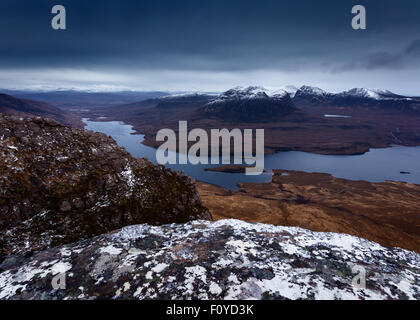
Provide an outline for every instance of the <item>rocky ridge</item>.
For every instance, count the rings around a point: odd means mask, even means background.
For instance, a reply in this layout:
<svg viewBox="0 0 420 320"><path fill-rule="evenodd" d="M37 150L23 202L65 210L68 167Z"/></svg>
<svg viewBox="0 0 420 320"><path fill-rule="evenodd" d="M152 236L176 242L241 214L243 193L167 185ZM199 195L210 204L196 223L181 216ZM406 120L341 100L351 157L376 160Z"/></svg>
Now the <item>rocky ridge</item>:
<svg viewBox="0 0 420 320"><path fill-rule="evenodd" d="M211 219L210 213L202 205L194 183L189 177L152 164L147 159L135 159L124 149L118 146L114 140L104 134L62 126L54 120L37 117L33 118L21 118L1 115L0 123L0 256L13 253L40 250L104 233L132 224L148 223L153 225L187 221L197 219Z"/></svg>
<svg viewBox="0 0 420 320"><path fill-rule="evenodd" d="M313 232L306 229L258 224L251 224L236 220L224 220L216 222L195 221L184 224L174 224L155 227L147 225L128 226L119 231L40 252L31 257L11 256L0 263L0 299L208 299L420 299L420 254L396 248L387 248L363 239L342 234ZM53 289L52 284L56 276L60 276L61 287ZM365 273L365 281L355 281L356 275L363 277Z"/></svg>

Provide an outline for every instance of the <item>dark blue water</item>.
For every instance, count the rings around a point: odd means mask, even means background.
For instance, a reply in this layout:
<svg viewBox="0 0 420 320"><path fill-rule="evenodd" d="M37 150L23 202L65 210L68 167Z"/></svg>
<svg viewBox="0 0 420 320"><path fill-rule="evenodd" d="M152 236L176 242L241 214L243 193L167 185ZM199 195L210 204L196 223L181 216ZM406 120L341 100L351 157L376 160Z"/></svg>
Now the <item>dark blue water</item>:
<svg viewBox="0 0 420 320"><path fill-rule="evenodd" d="M374 149L362 155L345 156L327 155L321 155L297 151L283 152L265 156L265 168L268 172L258 176L248 176L244 174L234 174L205 171L205 168L217 167L221 165L166 165L171 169L183 171L194 179L210 183L235 190L238 182L271 182L271 169L282 169L312 172L321 172L333 174L334 176L353 180L365 180L373 182L381 182L386 180L405 181L420 184L420 147L413 147L393 146L392 148L380 149ZM115 139L119 145L124 147L135 157L145 157L156 164L156 149L140 144L144 139L144 135L132 135L134 131L131 126L118 121L106 122L95 122L84 119L86 129L105 133ZM401 171L411 172L409 175L402 175Z"/></svg>

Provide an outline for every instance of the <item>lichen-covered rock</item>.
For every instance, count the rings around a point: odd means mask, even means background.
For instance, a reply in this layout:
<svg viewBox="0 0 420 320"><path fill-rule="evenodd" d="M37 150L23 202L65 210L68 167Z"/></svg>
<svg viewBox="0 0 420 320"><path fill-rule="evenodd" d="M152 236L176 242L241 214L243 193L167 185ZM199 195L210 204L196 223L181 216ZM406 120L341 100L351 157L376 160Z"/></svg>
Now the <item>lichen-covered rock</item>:
<svg viewBox="0 0 420 320"><path fill-rule="evenodd" d="M160 226L138 225L125 227L121 230L72 244L46 250L30 257L10 256L0 263L0 299L226 299L420 299L420 254L396 248L385 248L373 242L343 234L319 233L299 228L246 223L236 220L222 220L217 222L200 221ZM366 286L361 288L353 284L356 276L363 276L364 269Z"/></svg>
<svg viewBox="0 0 420 320"><path fill-rule="evenodd" d="M209 211L202 205L193 181L186 176L152 164L147 160L133 158L110 137L103 134L64 126L53 120L36 117L26 119L2 115L0 119L0 256L23 251L39 250L108 232L130 224L147 223L154 225L185 222L196 219L212 219Z"/></svg>

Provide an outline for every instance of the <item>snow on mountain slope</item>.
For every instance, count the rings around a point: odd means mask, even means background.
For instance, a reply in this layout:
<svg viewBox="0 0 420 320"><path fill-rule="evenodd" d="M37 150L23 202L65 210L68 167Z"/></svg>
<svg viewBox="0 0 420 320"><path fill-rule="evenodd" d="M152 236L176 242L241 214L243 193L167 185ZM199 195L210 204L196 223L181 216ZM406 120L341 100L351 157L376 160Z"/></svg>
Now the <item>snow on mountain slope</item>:
<svg viewBox="0 0 420 320"><path fill-rule="evenodd" d="M225 92L216 97L215 99L208 103L208 105L216 104L232 100L242 100L263 99L267 99L270 97L266 93L264 87L255 86L251 86L246 88L240 87L236 87Z"/></svg>
<svg viewBox="0 0 420 320"><path fill-rule="evenodd" d="M354 88L350 90L337 93L332 93L328 92L316 87L307 86L303 86L297 91L296 96L320 96L332 98L357 98L361 99L384 100L405 100L409 99L409 98L396 94L388 90L373 89L361 88Z"/></svg>
<svg viewBox="0 0 420 320"><path fill-rule="evenodd" d="M209 96L209 97L218 95L218 93L208 92L196 92L192 91L190 92L174 93L160 97L158 98L161 99L182 98L192 98L204 96Z"/></svg>
<svg viewBox="0 0 420 320"><path fill-rule="evenodd" d="M398 99L400 99L400 97L389 91L372 89L360 88L355 88L348 91L345 91L337 95L344 96L363 98L367 98L377 100Z"/></svg>
<svg viewBox="0 0 420 320"><path fill-rule="evenodd" d="M261 86L257 86L241 87L239 86L234 88L220 94L215 99L208 103L208 105L217 104L223 102L234 100L247 100L260 99L283 98L289 96L289 92L283 89L267 89Z"/></svg>
<svg viewBox="0 0 420 320"><path fill-rule="evenodd" d="M298 90L300 94L313 95L326 95L327 93L327 92L317 87L307 86L303 86Z"/></svg>
<svg viewBox="0 0 420 320"><path fill-rule="evenodd" d="M246 223L238 220L224 220L216 222L198 221L154 227L147 225L128 226L119 231L36 253L32 257L10 256L0 263L0 299L225 299L420 299L420 254L396 248L387 248L363 239L343 234L313 232L298 228ZM51 280L60 273L65 273L66 289L52 290ZM356 274L362 275L363 269L366 273L366 288L354 285Z"/></svg>
<svg viewBox="0 0 420 320"><path fill-rule="evenodd" d="M236 121L247 121L254 122L269 121L275 118L286 116L295 112L296 109L288 93L283 90L270 91L262 87L256 86L251 86L246 88L238 87L231 89L221 94L214 99L207 103L203 109L204 113L208 116L214 116L224 119L228 119Z"/></svg>

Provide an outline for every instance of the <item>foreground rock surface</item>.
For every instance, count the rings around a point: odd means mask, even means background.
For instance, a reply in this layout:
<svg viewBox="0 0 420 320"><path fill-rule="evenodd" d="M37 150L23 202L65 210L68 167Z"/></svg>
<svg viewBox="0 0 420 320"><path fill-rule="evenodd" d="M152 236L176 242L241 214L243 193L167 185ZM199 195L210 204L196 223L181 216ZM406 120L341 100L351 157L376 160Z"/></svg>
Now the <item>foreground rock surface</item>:
<svg viewBox="0 0 420 320"><path fill-rule="evenodd" d="M402 182L387 181L380 183L373 183L365 181L355 181L337 178L329 174L321 173L311 173L282 170L273 170L272 183L239 183L240 191L232 191L204 183L199 183L199 191L204 204L211 212L215 220L233 218L253 222L268 223L276 225L301 227L315 231L345 233L368 239L386 246L399 247L420 252L420 185Z"/></svg>
<svg viewBox="0 0 420 320"><path fill-rule="evenodd" d="M138 225L126 227L119 231L40 252L31 257L11 256L0 263L0 299L228 299L420 299L420 255L406 250L387 248L366 240L342 234L318 233L299 228L244 223L235 219L215 222L195 221L185 224L160 226ZM360 289L351 284L355 276L352 272L354 265L366 270L366 289ZM62 289L53 289L54 277L60 274Z"/></svg>
<svg viewBox="0 0 420 320"><path fill-rule="evenodd" d="M53 120L40 118L26 119L9 116L0 116L0 256L25 251L40 250L104 233L132 224L147 223L154 225L172 223L180 223L196 219L211 219L210 213L202 205L193 181L186 176L174 172L161 166L157 166L144 159L136 159L132 157L111 138L103 134L64 126Z"/></svg>

